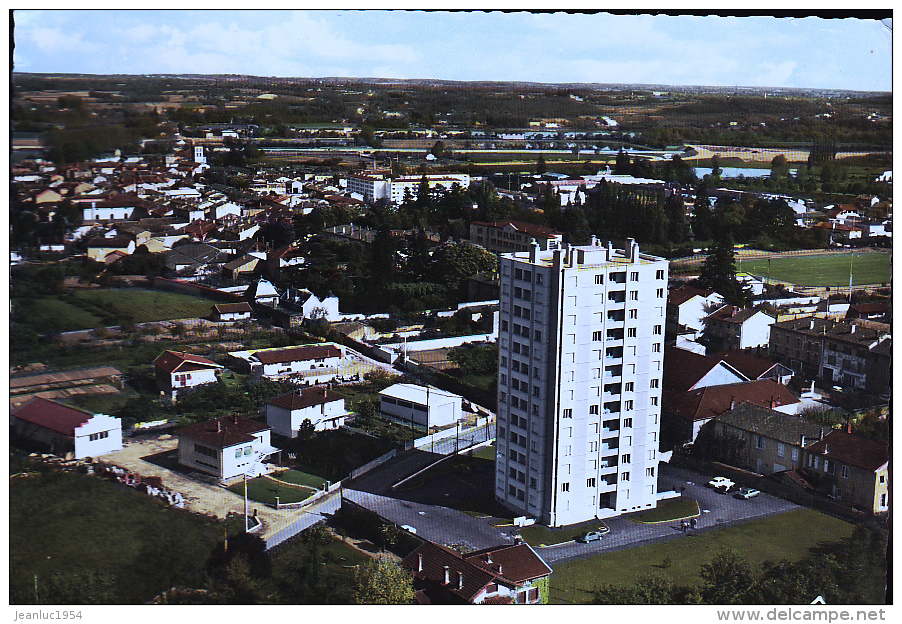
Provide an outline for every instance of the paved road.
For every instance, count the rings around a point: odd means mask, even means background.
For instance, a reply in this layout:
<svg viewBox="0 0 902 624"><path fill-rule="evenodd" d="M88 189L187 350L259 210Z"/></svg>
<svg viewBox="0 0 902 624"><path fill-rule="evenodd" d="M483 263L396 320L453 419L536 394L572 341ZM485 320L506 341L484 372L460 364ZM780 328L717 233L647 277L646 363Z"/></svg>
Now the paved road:
<svg viewBox="0 0 902 624"><path fill-rule="evenodd" d="M763 493L757 497L746 501L718 493L703 485L711 478L691 471L661 463L660 468L659 491L673 490L679 491L684 487L683 496L697 500L701 511L696 532L704 532L722 526L797 509L797 505ZM684 539L688 536L682 532L678 521L652 525L636 524L625 518L618 517L604 521L611 530L602 540L588 544L573 542L538 549L540 554L550 565L557 562L583 558L602 553L635 546L649 542L668 539Z"/></svg>

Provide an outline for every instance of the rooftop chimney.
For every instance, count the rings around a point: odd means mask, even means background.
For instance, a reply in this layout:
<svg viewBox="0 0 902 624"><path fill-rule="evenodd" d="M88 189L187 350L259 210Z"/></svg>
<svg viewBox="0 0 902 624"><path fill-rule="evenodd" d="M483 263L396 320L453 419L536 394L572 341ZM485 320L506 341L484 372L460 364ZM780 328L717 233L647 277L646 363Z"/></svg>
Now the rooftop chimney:
<svg viewBox="0 0 902 624"><path fill-rule="evenodd" d="M221 422L220 420L217 420L217 432L220 433L221 433L222 429Z"/></svg>
<svg viewBox="0 0 902 624"><path fill-rule="evenodd" d="M852 425L851 421L850 421L846 423L845 429L846 433L851 434L852 434Z"/></svg>
<svg viewBox="0 0 902 624"><path fill-rule="evenodd" d="M463 589L464 583L464 577L462 572L458 572L458 589Z"/></svg>
<svg viewBox="0 0 902 624"><path fill-rule="evenodd" d="M803 433L801 436L800 445L803 448L805 448L806 442L806 437Z"/></svg>
<svg viewBox="0 0 902 624"><path fill-rule="evenodd" d="M449 566L445 565L447 566L444 566L444 584L446 585L450 584L450 573Z"/></svg>
<svg viewBox="0 0 902 624"><path fill-rule="evenodd" d="M492 563L492 557L490 552L488 553L486 553L486 562L490 564Z"/></svg>
<svg viewBox="0 0 902 624"><path fill-rule="evenodd" d="M423 557L422 553L418 553L418 565L417 570L419 571L423 571Z"/></svg>

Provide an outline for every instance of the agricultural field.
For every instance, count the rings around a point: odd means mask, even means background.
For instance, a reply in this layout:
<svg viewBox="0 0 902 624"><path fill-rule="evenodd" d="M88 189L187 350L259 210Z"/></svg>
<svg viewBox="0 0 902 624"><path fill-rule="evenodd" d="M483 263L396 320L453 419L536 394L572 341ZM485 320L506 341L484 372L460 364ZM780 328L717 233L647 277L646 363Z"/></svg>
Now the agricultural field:
<svg viewBox="0 0 902 624"><path fill-rule="evenodd" d="M737 270L797 285L821 287L830 286L848 286L851 268L854 285L888 284L892 276L892 263L890 253L876 252L858 252L854 253L830 253L819 255L794 256L789 253L769 259L743 260L737 263Z"/></svg>

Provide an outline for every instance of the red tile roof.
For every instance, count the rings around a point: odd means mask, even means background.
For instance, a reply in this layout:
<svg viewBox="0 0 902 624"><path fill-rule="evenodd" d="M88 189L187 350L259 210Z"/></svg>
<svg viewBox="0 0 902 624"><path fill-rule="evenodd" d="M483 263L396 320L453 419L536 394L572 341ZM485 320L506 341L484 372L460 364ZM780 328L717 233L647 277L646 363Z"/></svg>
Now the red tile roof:
<svg viewBox="0 0 902 624"><path fill-rule="evenodd" d="M706 356L676 347L665 347L663 381L665 389L678 392L686 392L690 390L721 361L717 358Z"/></svg>
<svg viewBox="0 0 902 624"><path fill-rule="evenodd" d="M684 285L669 292L667 302L669 304L679 306L696 296L705 297L705 298L715 293L715 290L705 289L701 289L688 285Z"/></svg>
<svg viewBox="0 0 902 624"><path fill-rule="evenodd" d="M707 387L687 392L676 392L665 389L663 393L664 410L692 422L714 418L731 409L731 404L736 405L746 402L765 407L777 407L798 403L799 399L786 387L770 379L733 384Z"/></svg>
<svg viewBox="0 0 902 624"><path fill-rule="evenodd" d="M324 388L315 387L311 387L285 394L271 400L268 405L284 408L293 411L317 405L325 404L345 399L345 396L331 392Z"/></svg>
<svg viewBox="0 0 902 624"><path fill-rule="evenodd" d="M207 368L222 368L222 366L200 356L167 350L153 361L155 367L165 373L170 374L179 371L197 370Z"/></svg>
<svg viewBox="0 0 902 624"><path fill-rule="evenodd" d="M38 397L34 397L10 413L16 418L70 437L74 437L76 428L86 423L92 418L93 414L82 410L64 405L54 401Z"/></svg>
<svg viewBox="0 0 902 624"><path fill-rule="evenodd" d="M199 441L210 446L221 449L240 444L251 442L255 439L253 434L271 429L266 424L236 415L202 422L180 429L176 432L179 437L184 437Z"/></svg>
<svg viewBox="0 0 902 624"><path fill-rule="evenodd" d="M304 361L336 357L341 357L341 351L334 346L330 345L314 346L306 346L254 352L253 357L264 364L274 364L297 361Z"/></svg>
<svg viewBox="0 0 902 624"><path fill-rule="evenodd" d="M526 544L497 547L462 555L448 548L429 542L425 542L401 561L402 565L413 572L415 578L429 581L460 600L471 603L488 584L500 582L509 586L521 585L527 581L549 575L552 571L531 547ZM449 583L445 584L445 570L447 566ZM423 570L419 570L421 557Z"/></svg>
<svg viewBox="0 0 902 624"><path fill-rule="evenodd" d="M236 303L216 304L213 307L217 313L224 314L246 312L252 312L253 310L249 303L245 302Z"/></svg>
<svg viewBox="0 0 902 624"><path fill-rule="evenodd" d="M712 356L725 362L750 379L759 379L770 370L777 365L774 361L764 357L754 355L746 351L738 350L720 352Z"/></svg>
<svg viewBox="0 0 902 624"><path fill-rule="evenodd" d="M807 448L807 452L823 456L841 463L859 467L871 471L876 471L889 461L889 449L888 445L840 430L833 430L821 440Z"/></svg>

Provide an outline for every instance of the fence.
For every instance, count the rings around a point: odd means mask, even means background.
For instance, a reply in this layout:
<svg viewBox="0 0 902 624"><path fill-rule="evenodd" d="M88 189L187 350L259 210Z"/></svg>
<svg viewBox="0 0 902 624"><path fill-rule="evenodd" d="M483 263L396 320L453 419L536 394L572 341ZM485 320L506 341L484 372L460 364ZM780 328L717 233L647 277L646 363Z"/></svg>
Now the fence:
<svg viewBox="0 0 902 624"><path fill-rule="evenodd" d="M354 479L368 472L381 465L390 459L396 456L398 452L397 447L385 454L350 472L347 478L349 480Z"/></svg>
<svg viewBox="0 0 902 624"><path fill-rule="evenodd" d="M487 418L485 424L462 429L456 427L443 430L417 439L412 442L411 448L435 450L436 444L442 442L455 441L454 450L466 449L494 438L494 429L492 421Z"/></svg>
<svg viewBox="0 0 902 624"><path fill-rule="evenodd" d="M266 550L269 550L309 528L323 521L326 513L334 513L341 505L341 491L339 486L325 494L313 503L308 503L309 509L291 524L269 536L264 538Z"/></svg>

